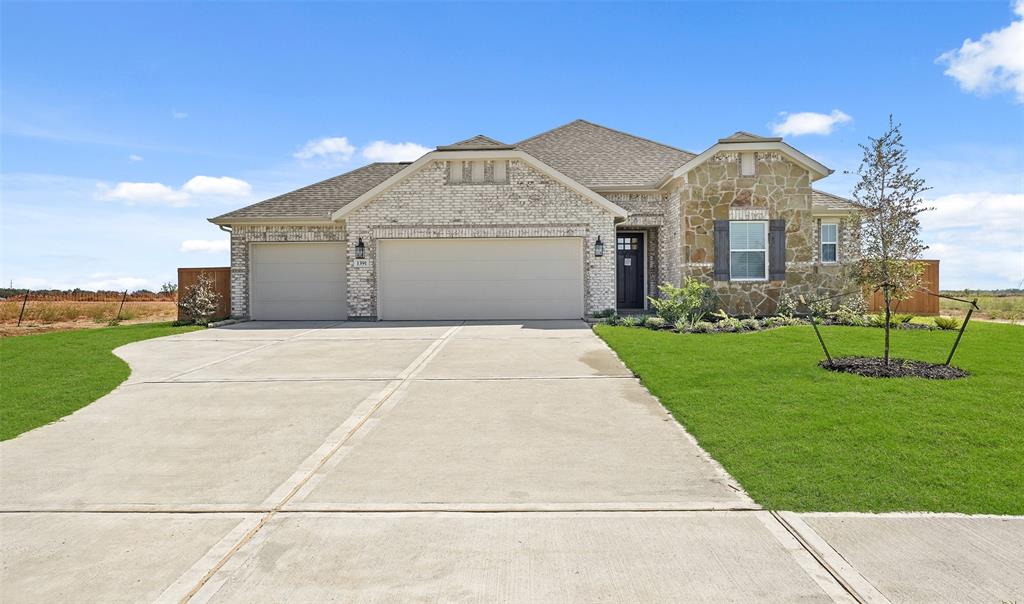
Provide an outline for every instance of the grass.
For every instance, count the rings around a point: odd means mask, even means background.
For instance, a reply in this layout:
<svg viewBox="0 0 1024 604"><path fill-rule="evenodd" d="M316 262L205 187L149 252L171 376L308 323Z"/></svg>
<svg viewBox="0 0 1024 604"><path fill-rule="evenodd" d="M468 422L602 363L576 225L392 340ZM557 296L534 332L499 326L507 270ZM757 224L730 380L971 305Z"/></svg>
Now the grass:
<svg viewBox="0 0 1024 604"><path fill-rule="evenodd" d="M920 511L1008 514L1024 514L1024 351L1024 327L972 321L952 363L972 373L962 380L874 379L825 371L816 365L823 355L810 326L789 327L748 334L682 334L600 325L595 328L660 401L744 487L756 501L767 508L800 511ZM894 356L943 362L957 332L896 330L892 332ZM821 332L834 356L881 354L881 329L827 326Z"/></svg>
<svg viewBox="0 0 1024 604"><path fill-rule="evenodd" d="M194 330L197 327L174 327L167 323L158 323L40 334L0 339L0 372L2 376L0 387L0 440L7 440L29 430L56 420L85 406L111 391L129 376L129 366L111 351L127 343Z"/></svg>

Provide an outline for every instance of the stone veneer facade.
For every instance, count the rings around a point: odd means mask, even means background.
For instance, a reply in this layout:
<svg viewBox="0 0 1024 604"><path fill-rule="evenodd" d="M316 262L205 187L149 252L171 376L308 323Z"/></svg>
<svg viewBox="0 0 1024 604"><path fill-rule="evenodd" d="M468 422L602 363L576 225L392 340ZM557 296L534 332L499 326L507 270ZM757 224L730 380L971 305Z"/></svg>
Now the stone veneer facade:
<svg viewBox="0 0 1024 604"><path fill-rule="evenodd" d="M755 152L755 175L741 176L739 153L721 152L696 167L675 185L670 197L678 206L681 219L680 263L681 277L697 277L712 283L721 307L732 315L767 315L775 312L783 288L795 298L804 294L808 299L837 293L844 288L841 264L820 262L818 233L821 220L813 215L810 172L778 152ZM786 225L786 281L759 281L749 282L713 281L714 245L714 220L764 220L783 219ZM840 244L840 261L844 260ZM844 237L840 225L840 241Z"/></svg>
<svg viewBox="0 0 1024 604"><path fill-rule="evenodd" d="M437 160L429 163L346 217L348 252L348 302L350 318L376 318L376 253L378 240L392 238L570 237L580 237L584 259L584 310L587 314L615 306L614 216L604 208L520 160L508 161L506 183L448 182L449 161ZM354 248L360 237L363 241L370 267L354 267ZM602 257L594 257L593 248L599 235L608 250Z"/></svg>

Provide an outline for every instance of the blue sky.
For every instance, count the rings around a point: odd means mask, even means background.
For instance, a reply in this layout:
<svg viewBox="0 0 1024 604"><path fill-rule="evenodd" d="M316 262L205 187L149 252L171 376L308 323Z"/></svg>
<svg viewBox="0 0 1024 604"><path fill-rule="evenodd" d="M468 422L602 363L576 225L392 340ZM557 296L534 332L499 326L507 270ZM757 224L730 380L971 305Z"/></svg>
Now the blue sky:
<svg viewBox="0 0 1024 604"><path fill-rule="evenodd" d="M911 162L935 189L928 194L937 210L923 217L929 256L943 260L943 287L1019 287L1024 274L1024 3L769 3L531 4L59 3L4 3L2 21L2 283L22 287L153 287L174 278L176 266L226 266L226 235L204 219L359 166L373 158L400 159L480 132L510 143L579 117L697 152L733 131L784 132L787 141L837 171L817 187L848 196L859 159L858 143L882 131L890 112L903 124Z"/></svg>

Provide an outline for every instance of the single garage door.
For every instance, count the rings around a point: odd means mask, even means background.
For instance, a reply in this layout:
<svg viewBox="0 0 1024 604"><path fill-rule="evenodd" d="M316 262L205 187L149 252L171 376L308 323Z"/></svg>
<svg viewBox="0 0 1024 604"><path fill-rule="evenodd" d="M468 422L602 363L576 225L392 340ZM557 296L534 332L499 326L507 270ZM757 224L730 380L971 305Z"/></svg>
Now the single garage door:
<svg viewBox="0 0 1024 604"><path fill-rule="evenodd" d="M530 239L446 239L380 240L378 275L379 284L378 313L381 319L402 320L449 319L548 319L579 318L583 316L583 246L581 238L534 238Z"/></svg>
<svg viewBox="0 0 1024 604"><path fill-rule="evenodd" d="M337 320L347 318L346 281L346 252L344 243L268 243L251 245L251 318L258 320Z"/></svg>

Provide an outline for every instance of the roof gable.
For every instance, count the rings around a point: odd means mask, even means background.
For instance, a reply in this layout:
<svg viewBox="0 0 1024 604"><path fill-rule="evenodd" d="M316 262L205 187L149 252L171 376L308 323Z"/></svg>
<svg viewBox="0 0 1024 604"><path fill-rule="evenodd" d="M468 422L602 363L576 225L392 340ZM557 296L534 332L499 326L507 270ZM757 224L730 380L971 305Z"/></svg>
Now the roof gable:
<svg viewBox="0 0 1024 604"><path fill-rule="evenodd" d="M669 173L694 157L693 153L586 121L577 120L516 143L516 148L526 152L591 189L620 188L653 188Z"/></svg>
<svg viewBox="0 0 1024 604"><path fill-rule="evenodd" d="M372 201L382 193L395 186L419 170L429 162L455 160L500 159L518 160L526 163L600 207L617 218L626 218L628 214L626 210L542 161L518 149L498 149L493 151L468 150L434 151L426 154L414 162L405 166L400 170L336 211L332 215L332 219L336 221L344 220L346 216Z"/></svg>
<svg viewBox="0 0 1024 604"><path fill-rule="evenodd" d="M468 139L447 145L438 146L436 150L480 150L511 149L515 147L506 144L481 134L479 134Z"/></svg>
<svg viewBox="0 0 1024 604"><path fill-rule="evenodd" d="M781 142L783 137L765 137L742 131L738 131L728 137L719 139L718 140L719 143L757 142Z"/></svg>

